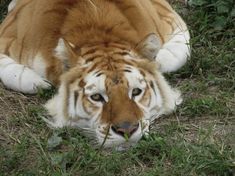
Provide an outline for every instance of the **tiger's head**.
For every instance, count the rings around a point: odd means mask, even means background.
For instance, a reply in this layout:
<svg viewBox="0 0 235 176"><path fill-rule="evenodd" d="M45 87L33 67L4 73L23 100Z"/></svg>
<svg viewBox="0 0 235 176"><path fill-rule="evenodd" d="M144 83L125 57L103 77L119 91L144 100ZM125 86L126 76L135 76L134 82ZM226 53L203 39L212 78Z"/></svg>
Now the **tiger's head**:
<svg viewBox="0 0 235 176"><path fill-rule="evenodd" d="M48 101L46 107L53 118L49 123L55 127L71 126L76 127L85 135L91 137L93 142L99 146L101 145L107 148L112 147L128 147L136 144L141 137L148 132L151 122L161 115L171 112L180 101L180 95L178 91L171 88L158 70L159 65L150 58L155 58L156 54L159 49L159 43L156 36L151 34L134 49L126 48L125 45L113 43L95 46L89 46L78 49L72 44L60 39L56 52L57 57L63 61L68 69L62 76L58 94ZM70 68L71 64L75 66Z"/></svg>

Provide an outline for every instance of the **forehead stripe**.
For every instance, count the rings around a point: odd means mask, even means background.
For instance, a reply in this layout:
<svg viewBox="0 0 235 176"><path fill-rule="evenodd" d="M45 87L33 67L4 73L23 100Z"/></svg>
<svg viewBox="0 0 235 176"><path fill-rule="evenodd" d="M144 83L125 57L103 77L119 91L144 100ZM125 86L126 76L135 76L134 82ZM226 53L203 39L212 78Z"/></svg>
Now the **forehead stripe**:
<svg viewBox="0 0 235 176"><path fill-rule="evenodd" d="M104 74L105 73L100 72L102 73L99 73L95 76L98 77Z"/></svg>
<svg viewBox="0 0 235 176"><path fill-rule="evenodd" d="M117 51L113 53L115 54L124 56L128 56L126 55L131 56L129 52L127 51Z"/></svg>
<svg viewBox="0 0 235 176"><path fill-rule="evenodd" d="M95 53L98 49L97 47L90 49L84 53L82 53L82 57L86 56L86 55Z"/></svg>
<svg viewBox="0 0 235 176"><path fill-rule="evenodd" d="M122 71L127 72L131 73L133 71L126 69Z"/></svg>
<svg viewBox="0 0 235 176"><path fill-rule="evenodd" d="M96 54L98 55L94 55L90 57L89 56L86 60L86 63L91 62L92 62L96 59L102 58L104 56L101 54Z"/></svg>

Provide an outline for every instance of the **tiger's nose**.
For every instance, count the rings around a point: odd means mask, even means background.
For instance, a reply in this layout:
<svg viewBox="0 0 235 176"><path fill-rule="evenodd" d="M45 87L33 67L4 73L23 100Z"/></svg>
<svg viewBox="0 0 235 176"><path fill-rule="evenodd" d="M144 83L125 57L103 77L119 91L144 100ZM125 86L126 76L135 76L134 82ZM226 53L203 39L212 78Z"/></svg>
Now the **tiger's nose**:
<svg viewBox="0 0 235 176"><path fill-rule="evenodd" d="M139 127L139 123L133 124L129 122L122 122L124 123L116 124L111 126L112 131L119 135L124 136L122 137L127 137L129 138L133 133L137 131Z"/></svg>

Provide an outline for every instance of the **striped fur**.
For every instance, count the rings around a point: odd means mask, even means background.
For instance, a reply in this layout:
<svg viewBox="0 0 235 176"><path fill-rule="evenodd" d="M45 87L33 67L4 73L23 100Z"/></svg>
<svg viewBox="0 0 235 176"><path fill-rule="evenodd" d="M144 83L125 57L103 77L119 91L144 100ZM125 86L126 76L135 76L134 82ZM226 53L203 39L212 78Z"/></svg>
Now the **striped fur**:
<svg viewBox="0 0 235 176"><path fill-rule="evenodd" d="M9 7L9 14L0 26L0 79L8 88L25 93L36 93L37 88L49 88L51 83L59 88L58 92L45 106L53 119L44 119L53 127L73 126L78 128L86 135L92 138L94 144L110 147L127 147L133 145L140 139L142 135L148 132L149 126L160 115L172 112L181 101L180 94L177 90L171 88L162 75L162 73L175 71L184 65L190 55L189 40L189 33L184 22L165 0L88 0L84 1L74 0L13 0ZM112 130L112 126L126 122L140 125L127 141L124 137Z"/></svg>

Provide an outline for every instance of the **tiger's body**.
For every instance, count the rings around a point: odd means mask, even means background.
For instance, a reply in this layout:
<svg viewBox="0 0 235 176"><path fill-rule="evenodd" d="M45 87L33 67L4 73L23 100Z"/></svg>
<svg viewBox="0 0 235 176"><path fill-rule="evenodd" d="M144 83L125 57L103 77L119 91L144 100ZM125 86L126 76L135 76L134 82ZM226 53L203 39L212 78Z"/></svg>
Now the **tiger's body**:
<svg viewBox="0 0 235 176"><path fill-rule="evenodd" d="M122 145L125 141L122 136L124 132L130 133L130 144L134 143L146 132L151 121L162 114L171 112L179 100L179 93L170 87L164 79L161 73L175 71L183 66L190 54L189 44L189 33L184 22L165 0L49 0L18 0L11 3L9 14L0 26L0 78L6 87L26 93L36 93L38 87L46 88L51 86L48 81L59 88L59 93L47 103L46 107L53 118L53 122L49 122L55 127L70 126L76 126L84 130L92 131L99 144L103 143L105 131L111 137L106 140L105 147ZM140 128L140 123L144 125Z"/></svg>

